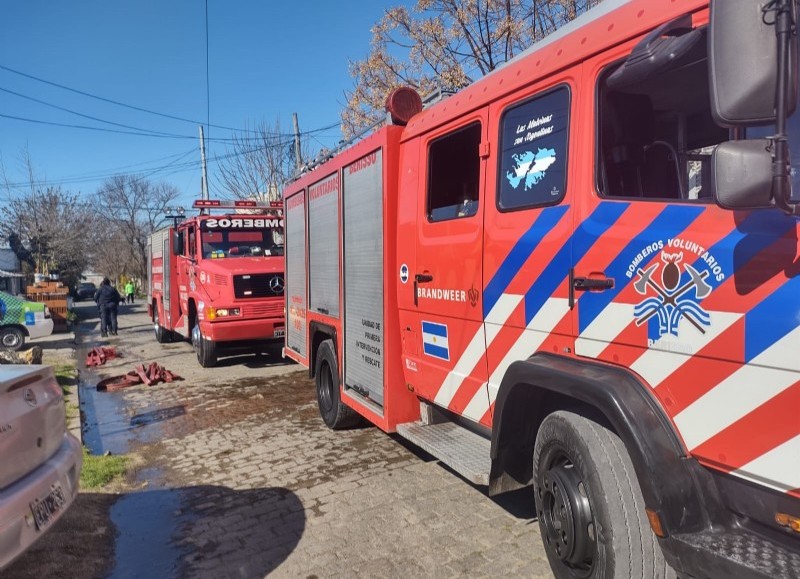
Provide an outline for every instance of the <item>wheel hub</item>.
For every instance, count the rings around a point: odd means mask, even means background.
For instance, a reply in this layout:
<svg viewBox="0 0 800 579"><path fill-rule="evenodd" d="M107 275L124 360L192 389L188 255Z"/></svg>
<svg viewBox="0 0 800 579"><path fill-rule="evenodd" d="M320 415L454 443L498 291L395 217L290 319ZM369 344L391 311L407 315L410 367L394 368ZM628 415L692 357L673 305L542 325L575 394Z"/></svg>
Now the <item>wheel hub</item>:
<svg viewBox="0 0 800 579"><path fill-rule="evenodd" d="M591 509L580 474L569 462L563 460L552 464L539 478L539 516L546 531L545 544L561 561L572 567L587 569L591 568L594 553L593 530L594 523Z"/></svg>
<svg viewBox="0 0 800 579"><path fill-rule="evenodd" d="M192 344L195 349L199 348L201 338L199 325L195 325L192 329L191 338Z"/></svg>
<svg viewBox="0 0 800 579"><path fill-rule="evenodd" d="M330 369L326 364L321 370L320 381L320 390L319 394L321 407L324 412L328 412L333 406L333 381Z"/></svg>

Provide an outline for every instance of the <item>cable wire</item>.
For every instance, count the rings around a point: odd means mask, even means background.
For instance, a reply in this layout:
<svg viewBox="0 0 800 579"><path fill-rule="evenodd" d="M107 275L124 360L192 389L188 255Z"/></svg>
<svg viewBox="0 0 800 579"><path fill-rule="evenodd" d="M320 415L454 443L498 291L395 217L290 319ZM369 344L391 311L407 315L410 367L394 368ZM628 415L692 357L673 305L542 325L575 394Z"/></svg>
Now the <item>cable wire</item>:
<svg viewBox="0 0 800 579"><path fill-rule="evenodd" d="M196 125L203 124L202 122L155 111L99 96L63 85L1 65L0 69L46 84L84 96L119 106L135 110L142 112ZM219 125L210 125L216 128L238 132L255 132L250 130Z"/></svg>

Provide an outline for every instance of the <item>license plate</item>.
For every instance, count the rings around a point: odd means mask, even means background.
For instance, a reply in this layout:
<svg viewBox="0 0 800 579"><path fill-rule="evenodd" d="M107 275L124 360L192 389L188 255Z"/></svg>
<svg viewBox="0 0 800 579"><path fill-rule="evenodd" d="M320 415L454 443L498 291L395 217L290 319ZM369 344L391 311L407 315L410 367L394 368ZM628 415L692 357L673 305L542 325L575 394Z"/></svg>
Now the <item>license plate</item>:
<svg viewBox="0 0 800 579"><path fill-rule="evenodd" d="M285 335L285 328L281 328L279 329L275 329L274 332L274 337L284 337Z"/></svg>
<svg viewBox="0 0 800 579"><path fill-rule="evenodd" d="M36 525L37 530L41 530L46 527L57 513L62 509L66 501L60 482L56 482L49 493L44 498L31 502L30 506Z"/></svg>

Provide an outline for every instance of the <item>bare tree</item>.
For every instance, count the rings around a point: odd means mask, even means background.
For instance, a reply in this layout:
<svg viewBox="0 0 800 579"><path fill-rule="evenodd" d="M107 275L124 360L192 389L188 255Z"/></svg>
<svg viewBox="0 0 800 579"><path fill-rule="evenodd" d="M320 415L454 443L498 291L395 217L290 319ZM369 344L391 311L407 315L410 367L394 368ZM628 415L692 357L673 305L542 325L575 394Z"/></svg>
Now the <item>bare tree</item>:
<svg viewBox="0 0 800 579"><path fill-rule="evenodd" d="M85 232L93 228L94 214L78 196L55 186L41 186L29 154L24 149L20 160L26 170L29 182L21 187L9 182L4 168L0 163L0 174L6 199L0 206L0 239L8 242L22 261L30 264L36 272L46 274L58 273L64 283L71 286L78 281L89 260L92 244Z"/></svg>
<svg viewBox="0 0 800 579"><path fill-rule="evenodd" d="M350 73L354 80L354 88L345 94L346 104L341 116L343 132L350 136L382 119L385 100L390 91L402 85L411 86L424 95L436 89L457 90L493 70L532 44L594 5L601 0L418 0L413 10L402 7L389 9L373 28L370 52L366 59L350 63Z"/></svg>
<svg viewBox="0 0 800 579"><path fill-rule="evenodd" d="M108 228L99 235L93 254L92 261L93 269L112 279L118 280L121 276L126 274L130 276L136 269L135 252L124 232L122 227L117 228Z"/></svg>
<svg viewBox="0 0 800 579"><path fill-rule="evenodd" d="M232 135L233 140L226 153L219 159L217 185L225 190L225 195L238 199L257 199L265 201L279 200L283 185L294 172L295 162L292 135L281 133L280 121L276 120L274 125L264 121L251 126L245 126L246 131Z"/></svg>
<svg viewBox="0 0 800 579"><path fill-rule="evenodd" d="M147 270L147 243L149 235L158 228L166 224L164 216L166 209L179 197L179 191L174 186L164 183L155 184L143 178L132 175L118 175L105 181L96 194L96 208L101 221L98 233L98 255L108 268L107 275L113 275L115 269L139 279L145 279ZM114 251L116 257L112 259L108 251Z"/></svg>

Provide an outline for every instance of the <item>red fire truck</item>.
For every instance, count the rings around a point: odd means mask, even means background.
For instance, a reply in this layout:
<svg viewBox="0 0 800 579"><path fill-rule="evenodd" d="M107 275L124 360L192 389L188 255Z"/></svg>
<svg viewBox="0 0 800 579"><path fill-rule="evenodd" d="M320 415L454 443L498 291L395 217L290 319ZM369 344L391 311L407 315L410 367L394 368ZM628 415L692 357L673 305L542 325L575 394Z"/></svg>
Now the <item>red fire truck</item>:
<svg viewBox="0 0 800 579"><path fill-rule="evenodd" d="M281 202L198 200L193 204L201 213L154 233L149 238L148 259L148 310L153 322L156 339L163 344L174 337L191 339L202 367L214 366L222 351L255 350L271 345L279 347L285 332L284 303L283 213ZM217 215L208 212L221 209L238 211Z"/></svg>
<svg viewBox="0 0 800 579"><path fill-rule="evenodd" d="M800 142L799 114L786 120L796 101L797 63L793 0L700 0L608 0L469 87L423 110L419 97L407 89L392 94L386 104L392 120L286 187L287 355L307 367L315 378L321 418L332 429L347 427L363 418L418 445L493 494L532 485L544 547L557 577L654 577L674 574L701 577L799 577L800 573L800 262L796 165Z"/></svg>

